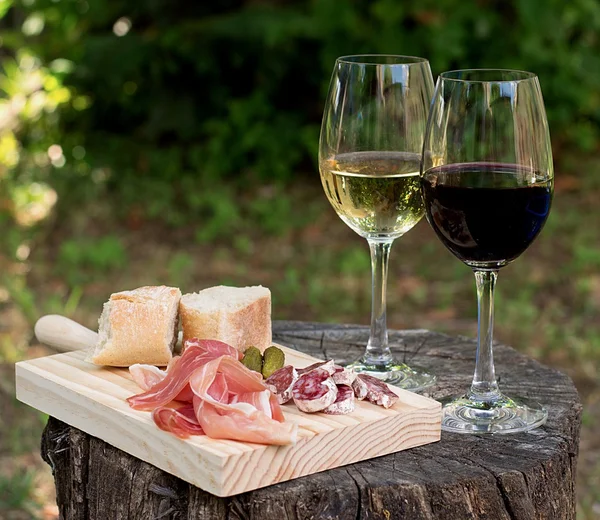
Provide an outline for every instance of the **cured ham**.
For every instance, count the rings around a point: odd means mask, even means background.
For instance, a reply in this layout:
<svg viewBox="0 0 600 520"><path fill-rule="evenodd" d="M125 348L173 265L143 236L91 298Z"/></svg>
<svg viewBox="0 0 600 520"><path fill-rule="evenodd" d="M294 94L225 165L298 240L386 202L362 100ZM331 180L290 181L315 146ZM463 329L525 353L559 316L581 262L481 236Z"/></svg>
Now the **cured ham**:
<svg viewBox="0 0 600 520"><path fill-rule="evenodd" d="M230 345L221 341L215 340L200 339L196 338L192 338L185 341L183 348L184 353L189 347L199 347L203 349L207 355L213 359L222 355L228 355L239 360L241 360L243 356L242 352Z"/></svg>
<svg viewBox="0 0 600 520"><path fill-rule="evenodd" d="M166 373L165 377L145 392L126 399L131 407L138 410L151 411L170 402L184 389L194 371L212 360L225 355L235 360L240 360L241 353L234 348L222 342L214 340L188 340L183 354Z"/></svg>
<svg viewBox="0 0 600 520"><path fill-rule="evenodd" d="M165 370L160 369L154 365L144 364L134 364L129 367L129 371L136 383L145 391L147 391L163 379L167 373L179 359L179 356L174 356L169 362Z"/></svg>
<svg viewBox="0 0 600 520"><path fill-rule="evenodd" d="M208 388L207 393L214 399L218 401L228 401L229 397L229 388L226 377L222 373L217 373L214 379ZM191 396L189 400L191 403L193 400L194 392L192 391L190 386L188 384L188 388L190 388L190 392Z"/></svg>
<svg viewBox="0 0 600 520"><path fill-rule="evenodd" d="M273 418L273 413L270 400L271 392L268 390L257 392L250 392L234 395L229 404L242 403L249 404L266 414L269 418Z"/></svg>
<svg viewBox="0 0 600 520"><path fill-rule="evenodd" d="M213 438L223 438L265 444L284 444L295 443L297 436L297 424L287 422L279 422L282 413L276 399L272 399L270 390L264 385L259 374L249 369L232 358L224 356L207 363L194 372L190 380L190 386L195 395L193 401L198 421L207 435ZM214 399L208 391L218 373L222 374L227 382L229 390L237 396L227 402ZM251 397L251 393L260 394Z"/></svg>
<svg viewBox="0 0 600 520"><path fill-rule="evenodd" d="M255 409L244 411L236 407L234 413L225 413L217 406L195 396L194 401L194 409L203 429L208 436L214 438L228 439L263 444L283 445L296 442L297 436L297 425L293 423L280 423L269 418L262 412ZM250 404L245 406L252 408Z"/></svg>
<svg viewBox="0 0 600 520"><path fill-rule="evenodd" d="M156 425L162 430L168 431L181 438L187 438L192 435L203 435L204 433L196 418L194 409L192 404L186 404L178 407L170 407L166 406L157 408L152 412L152 417Z"/></svg>
<svg viewBox="0 0 600 520"><path fill-rule="evenodd" d="M163 380L166 375L166 371L160 369L154 365L140 364L134 364L129 367L129 371L134 381L144 392L149 390L158 383Z"/></svg>
<svg viewBox="0 0 600 520"><path fill-rule="evenodd" d="M288 444L297 441L297 424L286 422L276 396L263 383L261 374L250 370L239 361L240 355L236 349L218 341L196 339L187 341L183 355L175 360L165 371L146 365L135 365L129 368L132 376L144 392L126 399L133 409L152 411L152 417L157 426L182 438L204 434L213 438L227 439L266 444Z"/></svg>
<svg viewBox="0 0 600 520"><path fill-rule="evenodd" d="M232 398L231 403L245 402L254 406L259 410L263 411L267 416L279 422L284 422L285 419L277 398L271 391L264 390L260 392L251 392L237 395Z"/></svg>
<svg viewBox="0 0 600 520"><path fill-rule="evenodd" d="M271 410L271 414L273 419L279 422L284 422L285 420L282 409L276 395L271 393L270 400Z"/></svg>
<svg viewBox="0 0 600 520"><path fill-rule="evenodd" d="M164 379L167 373L178 360L180 356L174 356L165 370L162 370L153 365L141 364L135 364L129 367L129 371L134 381L142 390L147 391ZM182 390L173 400L184 402L191 402L193 395L189 386L187 383Z"/></svg>

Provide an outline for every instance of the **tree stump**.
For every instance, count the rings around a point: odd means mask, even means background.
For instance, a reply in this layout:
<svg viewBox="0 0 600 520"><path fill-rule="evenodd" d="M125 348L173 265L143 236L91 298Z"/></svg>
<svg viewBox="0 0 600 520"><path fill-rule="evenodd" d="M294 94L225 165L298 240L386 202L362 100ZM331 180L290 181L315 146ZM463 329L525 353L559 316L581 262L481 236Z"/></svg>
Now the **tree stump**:
<svg viewBox="0 0 600 520"><path fill-rule="evenodd" d="M507 394L515 393L540 400L550 410L547 425L527 433L502 436L443 434L440 442L327 471L227 498L216 497L53 418L49 420L42 439L42 455L53 469L61 518L70 520L247 519L272 520L293 519L409 519L452 520L475 519L564 520L575 519L575 480L582 406L572 381L559 371L548 368L506 346L495 347L495 359L501 387ZM434 398L465 392L470 383L475 361L475 340L422 330L390 331L390 344L399 358L437 373L438 383L428 394ZM368 327L298 322L274 322L274 341L321 358L334 358L340 362L354 359L362 353L368 337Z"/></svg>

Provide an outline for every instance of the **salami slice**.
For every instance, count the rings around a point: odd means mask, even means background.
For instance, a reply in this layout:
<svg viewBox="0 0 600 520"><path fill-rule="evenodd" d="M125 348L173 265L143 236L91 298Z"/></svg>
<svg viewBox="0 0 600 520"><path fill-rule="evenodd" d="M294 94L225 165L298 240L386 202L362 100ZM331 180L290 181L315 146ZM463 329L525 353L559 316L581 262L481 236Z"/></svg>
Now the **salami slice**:
<svg viewBox="0 0 600 520"><path fill-rule="evenodd" d="M347 369L339 365L335 365L336 371L333 373L332 378L336 384L341 385L352 385L352 384L356 377L356 373L351 369Z"/></svg>
<svg viewBox="0 0 600 520"><path fill-rule="evenodd" d="M355 408L355 396L354 391L351 386L344 384L337 384L337 396L335 402L323 410L324 413L329 414L336 414L334 415L347 414L353 412Z"/></svg>
<svg viewBox="0 0 600 520"><path fill-rule="evenodd" d="M321 361L308 366L304 368L297 369L298 373L300 376L310 372L314 370L319 369L327 371L329 375L333 375L336 370L335 365L333 360L329 360L325 361Z"/></svg>
<svg viewBox="0 0 600 520"><path fill-rule="evenodd" d="M366 383L362 379L357 376L351 385L354 391L356 399L360 400L364 400L367 396L368 391L368 387Z"/></svg>
<svg viewBox="0 0 600 520"><path fill-rule="evenodd" d="M386 383L375 377L364 374L358 374L352 385L356 398L360 400L367 398L366 399L375 404L381 405L385 408L389 408L398 400L398 396L390 389Z"/></svg>
<svg viewBox="0 0 600 520"><path fill-rule="evenodd" d="M278 404L284 404L288 402L292 399L292 391L294 384L298 378L298 374L295 368L291 365L287 365L277 370L269 377L264 382L265 384L277 398Z"/></svg>
<svg viewBox="0 0 600 520"><path fill-rule="evenodd" d="M318 368L300 376L293 387L292 393L293 399L297 407L302 411L311 413L321 411L328 407L335 401L337 394L337 387L326 370Z"/></svg>

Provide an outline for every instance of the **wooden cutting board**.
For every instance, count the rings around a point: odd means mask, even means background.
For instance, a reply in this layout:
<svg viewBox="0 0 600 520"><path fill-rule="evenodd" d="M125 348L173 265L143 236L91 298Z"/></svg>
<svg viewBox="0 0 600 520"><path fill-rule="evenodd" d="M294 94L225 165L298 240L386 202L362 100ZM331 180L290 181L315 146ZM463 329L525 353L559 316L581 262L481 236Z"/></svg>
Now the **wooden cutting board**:
<svg viewBox="0 0 600 520"><path fill-rule="evenodd" d="M441 406L437 401L390 386L399 396L399 401L388 410L365 401L357 401L356 411L347 415L307 414L299 411L294 404L283 405L285 419L299 424L299 441L293 446L267 446L198 436L183 440L156 427L149 412L132 410L124 399L141 391L131 378L127 369L98 367L84 361L85 351L76 351L16 363L16 392L19 400L49 415L53 416L198 487L219 496L229 496L359 461L438 441L440 437ZM304 367L318 360L303 353L282 346L286 354L286 362L298 367Z"/></svg>

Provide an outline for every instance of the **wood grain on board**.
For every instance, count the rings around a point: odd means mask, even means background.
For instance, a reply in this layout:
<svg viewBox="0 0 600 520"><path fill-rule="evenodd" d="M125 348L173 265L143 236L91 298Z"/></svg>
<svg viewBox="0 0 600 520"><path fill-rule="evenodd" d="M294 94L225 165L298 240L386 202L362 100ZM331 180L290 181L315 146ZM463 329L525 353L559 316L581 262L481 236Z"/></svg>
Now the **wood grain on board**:
<svg viewBox="0 0 600 520"><path fill-rule="evenodd" d="M132 410L124 399L141 391L131 378L127 369L94 366L84 361L85 351L58 354L16 364L17 398L28 405L69 424L202 489L219 496L229 496L367 459L438 441L440 437L440 404L432 399L392 387L399 396L398 402L388 410L364 401L357 401L356 411L347 415L307 414L299 411L294 404L283 405L285 419L299 424L299 438L297 444L285 446L269 446L197 436L185 440L156 428L149 412ZM306 366L318 360L306 354L284 347L287 362L299 367Z"/></svg>

